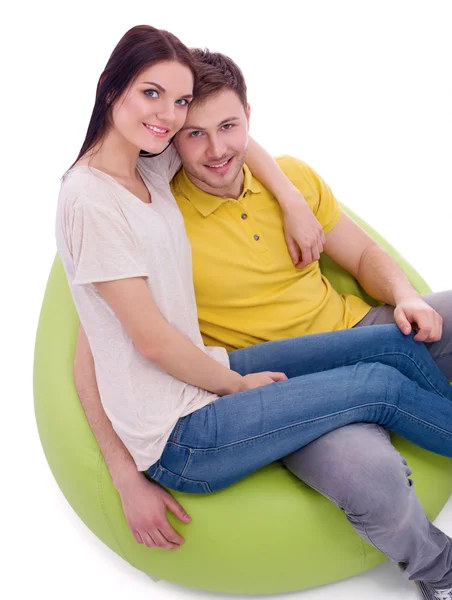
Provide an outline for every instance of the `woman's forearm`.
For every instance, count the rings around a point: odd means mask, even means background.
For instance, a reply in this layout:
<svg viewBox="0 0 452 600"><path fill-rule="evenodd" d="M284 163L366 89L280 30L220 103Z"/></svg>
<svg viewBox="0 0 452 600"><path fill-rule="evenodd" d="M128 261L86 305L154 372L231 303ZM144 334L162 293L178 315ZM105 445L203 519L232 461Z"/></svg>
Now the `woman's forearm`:
<svg viewBox="0 0 452 600"><path fill-rule="evenodd" d="M220 395L225 395L241 391L244 378L240 375L219 363L194 344L191 340L170 324L162 314L153 298L143 277L124 278L126 279L99 282L95 284L104 299L116 315L139 353L164 371L185 382Z"/></svg>
<svg viewBox="0 0 452 600"><path fill-rule="evenodd" d="M295 192L299 201L301 194L294 184L289 180L276 161L269 153L252 138L250 136L249 140L248 153L246 161L252 173L276 198L282 209L286 208L288 203L292 201L292 197Z"/></svg>
<svg viewBox="0 0 452 600"><path fill-rule="evenodd" d="M166 321L159 324L160 330L158 339L154 338L152 345L149 350L140 352L154 364L175 377L192 385L209 391L221 396L236 393L242 390L243 377L239 374L224 366L212 358L190 341L187 337L171 326Z"/></svg>

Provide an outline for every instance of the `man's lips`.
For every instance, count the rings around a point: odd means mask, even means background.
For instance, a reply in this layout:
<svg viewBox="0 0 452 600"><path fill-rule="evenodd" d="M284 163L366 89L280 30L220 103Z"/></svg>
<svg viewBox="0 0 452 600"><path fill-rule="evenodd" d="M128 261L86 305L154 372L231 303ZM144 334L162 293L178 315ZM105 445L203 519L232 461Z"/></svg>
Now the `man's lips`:
<svg viewBox="0 0 452 600"><path fill-rule="evenodd" d="M204 166L213 172L222 173L226 172L228 170L233 159L233 157L230 157L232 158L221 160L223 161L218 161L214 163L206 164Z"/></svg>

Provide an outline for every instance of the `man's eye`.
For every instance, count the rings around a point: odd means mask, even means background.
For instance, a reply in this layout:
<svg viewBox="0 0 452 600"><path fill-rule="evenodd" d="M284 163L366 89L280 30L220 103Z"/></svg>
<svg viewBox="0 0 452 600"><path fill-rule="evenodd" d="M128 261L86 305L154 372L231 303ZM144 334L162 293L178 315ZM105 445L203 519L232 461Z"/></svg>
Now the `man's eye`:
<svg viewBox="0 0 452 600"><path fill-rule="evenodd" d="M190 137L200 137L202 134L202 132L200 131L194 131L190 133Z"/></svg>
<svg viewBox="0 0 452 600"><path fill-rule="evenodd" d="M222 129L229 130L234 126L231 124L226 124L222 126Z"/></svg>
<svg viewBox="0 0 452 600"><path fill-rule="evenodd" d="M151 97L155 98L159 96L159 94L156 90L150 89L144 91L144 94L150 97Z"/></svg>

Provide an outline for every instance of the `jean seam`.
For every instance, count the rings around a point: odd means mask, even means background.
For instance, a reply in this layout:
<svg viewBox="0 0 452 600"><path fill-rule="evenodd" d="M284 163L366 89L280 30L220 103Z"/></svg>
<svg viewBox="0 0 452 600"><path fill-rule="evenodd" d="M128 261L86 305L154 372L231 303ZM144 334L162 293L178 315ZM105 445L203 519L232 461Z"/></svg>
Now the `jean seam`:
<svg viewBox="0 0 452 600"><path fill-rule="evenodd" d="M341 504L338 499L334 496L328 493L320 487L312 484L308 482L309 481L303 479L302 481L308 485L310 487L325 497L332 502L338 507L342 510L346 511L341 505Z"/></svg>
<svg viewBox="0 0 452 600"><path fill-rule="evenodd" d="M369 355L364 358L358 359L361 361L392 355L405 357L413 363L424 380L436 393L442 397L448 398L434 386L425 375L423 371L420 367L416 360L407 354L399 351L395 351L393 352L388 352L376 354ZM348 366L356 364L356 359L351 361L342 365L344 366Z"/></svg>
<svg viewBox="0 0 452 600"><path fill-rule="evenodd" d="M181 477L185 477L185 475L191 462L191 461L193 454L193 449L191 448L189 448L189 456L188 456L185 464L184 467L181 472ZM189 479L188 477L185 478Z"/></svg>
<svg viewBox="0 0 452 600"><path fill-rule="evenodd" d="M369 541L376 549L387 557L387 555L373 540L369 533L367 528L364 524L362 520L354 515L353 516L356 520L361 526L367 537ZM358 535L360 534L357 531ZM353 526L352 522L351 525Z"/></svg>
<svg viewBox="0 0 452 600"><path fill-rule="evenodd" d="M184 423L184 419L187 417L183 417L179 418L175 428L174 434L172 438L171 439L172 442L177 442L177 441L180 436L181 430Z"/></svg>
<svg viewBox="0 0 452 600"><path fill-rule="evenodd" d="M176 478L184 479L189 482L202 485L208 493L212 493L212 490L208 482L203 480L192 479L184 475L180 475L171 470L164 467L162 467L159 470L160 474L158 482L166 472ZM162 485L166 485L163 482Z"/></svg>
<svg viewBox="0 0 452 600"><path fill-rule="evenodd" d="M156 470L154 475L150 478L158 483L162 475L162 467L159 465Z"/></svg>
<svg viewBox="0 0 452 600"><path fill-rule="evenodd" d="M373 408L378 406L382 406L390 408L395 408L400 413L422 425L425 428L436 433L441 434L450 441L452 441L452 434L448 431L414 416L399 408L385 402L376 402L374 403L361 405L326 415L291 424L265 433L241 440L233 442L212 448L195 448L192 446L185 446L182 444L177 444L181 447L190 449L191 454L196 452L198 454L203 453L207 453L250 442L257 441L262 439L291 429L291 428L323 421L332 418L337 417L358 409L365 408ZM191 460L191 455L190 456L188 460Z"/></svg>
<svg viewBox="0 0 452 600"><path fill-rule="evenodd" d="M303 480L307 485L322 495L334 504L348 516L348 511L336 497L329 493L328 493L320 487L312 484L305 480ZM352 522L351 524L349 520L350 525L352 526L359 537L361 549L361 554L362 568L364 568L366 564L367 560L366 548L363 540L358 531L354 528Z"/></svg>

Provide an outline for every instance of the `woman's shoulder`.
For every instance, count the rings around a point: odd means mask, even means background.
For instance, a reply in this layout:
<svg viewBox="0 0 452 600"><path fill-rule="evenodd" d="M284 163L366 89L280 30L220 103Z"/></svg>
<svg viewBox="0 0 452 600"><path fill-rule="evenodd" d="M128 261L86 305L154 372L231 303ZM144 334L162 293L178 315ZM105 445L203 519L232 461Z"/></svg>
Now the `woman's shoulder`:
<svg viewBox="0 0 452 600"><path fill-rule="evenodd" d="M181 165L179 155L172 144L161 153L155 156L140 156L138 160L138 166L142 174L147 177L149 184L155 182L155 176L166 184L168 184Z"/></svg>
<svg viewBox="0 0 452 600"><path fill-rule="evenodd" d="M109 196L109 185L108 181L101 172L94 168L87 165L80 164L73 167L67 171L63 177L60 188L59 200L69 206L73 206L78 202L87 202L95 204L100 203L105 205L105 198Z"/></svg>

